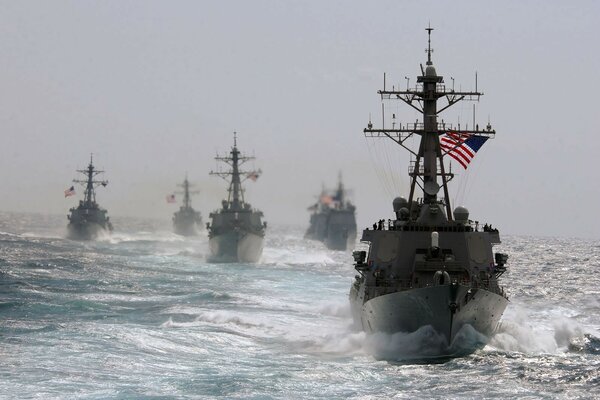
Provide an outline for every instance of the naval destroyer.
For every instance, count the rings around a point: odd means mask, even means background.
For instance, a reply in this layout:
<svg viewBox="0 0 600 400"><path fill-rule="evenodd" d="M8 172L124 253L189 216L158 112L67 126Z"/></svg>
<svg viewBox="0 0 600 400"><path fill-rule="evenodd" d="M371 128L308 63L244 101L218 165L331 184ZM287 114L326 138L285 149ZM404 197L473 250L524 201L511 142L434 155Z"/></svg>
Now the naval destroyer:
<svg viewBox="0 0 600 400"><path fill-rule="evenodd" d="M501 242L498 230L471 220L467 209L460 206L452 210L447 184L454 176L450 168L444 166L444 158L449 155L465 168L483 143L496 134L489 123L482 130L475 124L469 129L461 129L438 120L440 113L462 100L478 100L483 93L477 92L477 79L474 91L456 91L446 86L443 77L438 75L432 62L431 35L432 28L428 28L427 62L414 88L388 90L384 81L383 90L378 91L382 100L400 100L422 115L422 121L405 124L392 120L392 127L385 127L385 112L381 129L375 129L370 120L364 136L389 138L411 153L414 158L409 167L411 181L408 199L400 197L393 200L394 219L376 221L372 228L363 230L361 241L368 245L368 251L355 251L353 255L357 274L349 295L354 321L368 333L380 332L389 334L434 329L439 339L437 354L441 356L455 356L469 353L483 346L494 333L509 301L498 279L506 270L507 254L494 253L492 246ZM418 149L413 150L406 140L412 137L418 139ZM422 197L418 197L417 191L422 191Z"/></svg>
<svg viewBox="0 0 600 400"><path fill-rule="evenodd" d="M211 262L257 262L262 254L264 237L266 228L266 222L262 222L263 213L253 208L244 198L243 182L249 179L254 180L258 179L259 171L243 171L239 168L246 162L255 158L242 155L237 147L237 135L234 131L234 144L228 156L217 156L215 159L228 165L232 169L225 171L211 171L210 175L219 176L229 183L227 199L222 201L222 208L209 214L211 222L207 224L209 239L210 255L207 259Z"/></svg>
<svg viewBox="0 0 600 400"><path fill-rule="evenodd" d="M86 169L77 171L84 175L86 179L80 180L73 180L74 183L81 184L84 188L84 199L80 200L78 206L71 208L68 217L69 222L67 227L68 231L68 238L78 240L91 240L104 233L110 233L113 229L112 225L107 214L107 210L100 208L96 201L96 197L95 188L99 186L107 187L108 181L104 180L95 180L96 176L104 172L96 169L93 164L93 156L91 156L89 165ZM65 191L65 197L70 193L74 193L74 189L72 186L69 190Z"/></svg>
<svg viewBox="0 0 600 400"><path fill-rule="evenodd" d="M190 191L191 184L189 182L186 175L184 182L178 186L182 187L183 191L179 193L183 194L183 203L178 211L175 212L173 218L173 224L175 233L184 236L194 236L198 234L197 227L201 226L202 221L200 212L194 210L191 204L190 195L198 193L197 191Z"/></svg>
<svg viewBox="0 0 600 400"><path fill-rule="evenodd" d="M312 212L310 219L310 224L305 234L305 238L321 241L330 249L344 251L349 248L353 248L356 243L357 229L355 214L355 206L346 198L346 194L340 173L337 190L330 193L323 189L317 202L307 209Z"/></svg>

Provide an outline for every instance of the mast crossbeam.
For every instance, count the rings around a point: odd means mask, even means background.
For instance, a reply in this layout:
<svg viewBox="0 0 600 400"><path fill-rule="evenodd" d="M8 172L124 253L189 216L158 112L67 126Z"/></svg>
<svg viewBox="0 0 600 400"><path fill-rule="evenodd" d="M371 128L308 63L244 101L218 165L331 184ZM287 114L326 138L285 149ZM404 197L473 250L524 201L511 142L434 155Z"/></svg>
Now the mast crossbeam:
<svg viewBox="0 0 600 400"><path fill-rule="evenodd" d="M394 140L403 138L403 141L415 134L422 135L427 132L423 129L402 128L398 129L372 129L366 128L363 130L365 137L371 138L390 137ZM496 135L496 131L492 129L461 129L460 127L456 128L452 125L443 124L443 129L437 129L437 135L442 135L448 132L454 132L462 134L470 134L492 138ZM408 133L408 135L402 135L402 133Z"/></svg>
<svg viewBox="0 0 600 400"><path fill-rule="evenodd" d="M419 98L426 98L429 96L433 95L437 98L446 97L454 98L463 96L467 99L478 100L485 93L481 92L474 92L470 91L464 92L451 90L447 91L444 89L433 92L420 89L410 89L408 90L398 91L380 90L376 93L380 94L381 98L385 100L390 99L392 100L397 98L403 100L408 100L410 101Z"/></svg>
<svg viewBox="0 0 600 400"><path fill-rule="evenodd" d="M246 162L250 160L254 160L256 158L252 156L241 156L239 157L238 158L238 165L242 164L240 163ZM216 156L214 159L218 161L222 161L228 163L234 160L233 159L232 157L222 156Z"/></svg>

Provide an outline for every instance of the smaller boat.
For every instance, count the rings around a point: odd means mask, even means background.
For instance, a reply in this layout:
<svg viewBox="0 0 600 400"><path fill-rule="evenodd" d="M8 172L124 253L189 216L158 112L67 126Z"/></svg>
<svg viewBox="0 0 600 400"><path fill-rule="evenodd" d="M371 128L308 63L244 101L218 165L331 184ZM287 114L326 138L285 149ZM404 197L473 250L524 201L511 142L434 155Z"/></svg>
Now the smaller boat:
<svg viewBox="0 0 600 400"><path fill-rule="evenodd" d="M259 176L261 171L243 171L239 169L242 164L255 158L243 156L237 148L237 136L234 131L234 143L229 156L218 157L214 159L225 163L232 168L228 171L210 172L210 175L215 175L229 181L228 198L222 201L222 208L209 214L212 223L207 223L209 238L210 255L208 258L209 262L257 262L262 254L264 238L267 224L261 220L263 216L262 212L252 208L250 204L245 201L242 183L249 179L255 181Z"/></svg>
<svg viewBox="0 0 600 400"><path fill-rule="evenodd" d="M183 183L179 185L183 188L183 203L178 211L175 212L173 218L173 224L175 233L184 236L194 236L198 234L198 227L201 227L202 220L200 212L194 210L191 204L190 195L198 193L197 191L191 191L189 190L192 185L188 182L187 175ZM172 196L172 197L174 201L174 194Z"/></svg>
<svg viewBox="0 0 600 400"><path fill-rule="evenodd" d="M346 251L349 248L353 248L356 243L357 229L355 214L355 206L346 199L346 193L340 173L337 189L330 193L323 189L317 202L307 209L312 212L310 219L310 226L305 234L305 238L315 240L322 241L329 249Z"/></svg>
<svg viewBox="0 0 600 400"><path fill-rule="evenodd" d="M90 158L90 163L86 169L76 171L85 175L86 179L82 180L73 180L74 183L80 184L85 188L83 200L80 200L78 206L71 208L68 217L69 223L67 227L68 231L67 237L76 240L92 240L103 234L107 234L113 231L113 227L107 215L107 211L99 206L96 201L96 197L95 188L99 186L106 187L109 181L105 180L96 180L95 177L105 171L96 170L93 164L93 154ZM76 193L73 186L65 191L65 198Z"/></svg>

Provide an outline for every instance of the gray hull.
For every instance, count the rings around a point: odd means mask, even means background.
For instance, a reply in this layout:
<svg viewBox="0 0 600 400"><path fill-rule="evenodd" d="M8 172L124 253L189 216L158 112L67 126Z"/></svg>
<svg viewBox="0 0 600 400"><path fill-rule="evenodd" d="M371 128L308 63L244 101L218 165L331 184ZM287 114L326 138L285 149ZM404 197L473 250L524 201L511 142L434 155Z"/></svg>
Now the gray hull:
<svg viewBox="0 0 600 400"><path fill-rule="evenodd" d="M313 214L310 220L310 225L305 235L307 239L322 241L330 250L339 250L344 251L355 246L356 242L357 231L354 210L354 208L347 210L327 209L326 211Z"/></svg>
<svg viewBox="0 0 600 400"><path fill-rule="evenodd" d="M356 230L339 230L341 231L329 232L325 240L325 243L328 248L332 250L337 250L344 251L355 246L357 233Z"/></svg>
<svg viewBox="0 0 600 400"><path fill-rule="evenodd" d="M74 240L93 240L100 236L102 236L110 234L110 230L107 229L100 224L88 222L83 224L72 223L68 224L67 229L67 238Z"/></svg>
<svg viewBox="0 0 600 400"><path fill-rule="evenodd" d="M353 286L350 295L352 313L356 323L369 333L381 332L391 334L400 332L411 333L423 327L430 326L439 334L444 336L447 346L439 356L469 353L483 347L496 330L500 319L508 303L503 296L481 289L472 289L469 293L469 287L458 285L442 285L408 290L377 296L363 304L360 292ZM468 325L483 335L477 335L476 340L461 334Z"/></svg>
<svg viewBox="0 0 600 400"><path fill-rule="evenodd" d="M237 232L233 231L212 237L209 241L209 246L211 254L208 258L208 262L246 262L251 263L258 262L262 254L264 237L256 234L247 232Z"/></svg>
<svg viewBox="0 0 600 400"><path fill-rule="evenodd" d="M192 220L193 221L179 221L174 223L174 232L179 235L184 236L194 236L198 235L198 231L196 226L196 222Z"/></svg>

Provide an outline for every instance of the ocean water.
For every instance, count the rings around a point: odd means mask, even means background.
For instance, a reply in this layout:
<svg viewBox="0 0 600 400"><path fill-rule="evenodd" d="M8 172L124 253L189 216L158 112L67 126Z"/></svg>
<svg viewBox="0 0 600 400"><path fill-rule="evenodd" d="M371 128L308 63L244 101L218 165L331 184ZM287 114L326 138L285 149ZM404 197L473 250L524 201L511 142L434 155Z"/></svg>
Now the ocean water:
<svg viewBox="0 0 600 400"><path fill-rule="evenodd" d="M466 357L434 362L407 357L418 353L427 343L430 332L368 336L352 327L347 296L354 274L349 253L329 251L320 244L303 240L303 227L269 227L262 261L257 264L209 264L204 260L208 250L206 234L192 239L178 237L162 222L114 218L115 234L95 242L77 242L63 239L65 219L38 215L1 213L0 218L0 399L198 398L291 399L410 399L519 398L527 399L600 398L600 242L591 240L504 236L501 250L510 254L508 271L502 279L511 299L499 332L486 347Z"/></svg>

